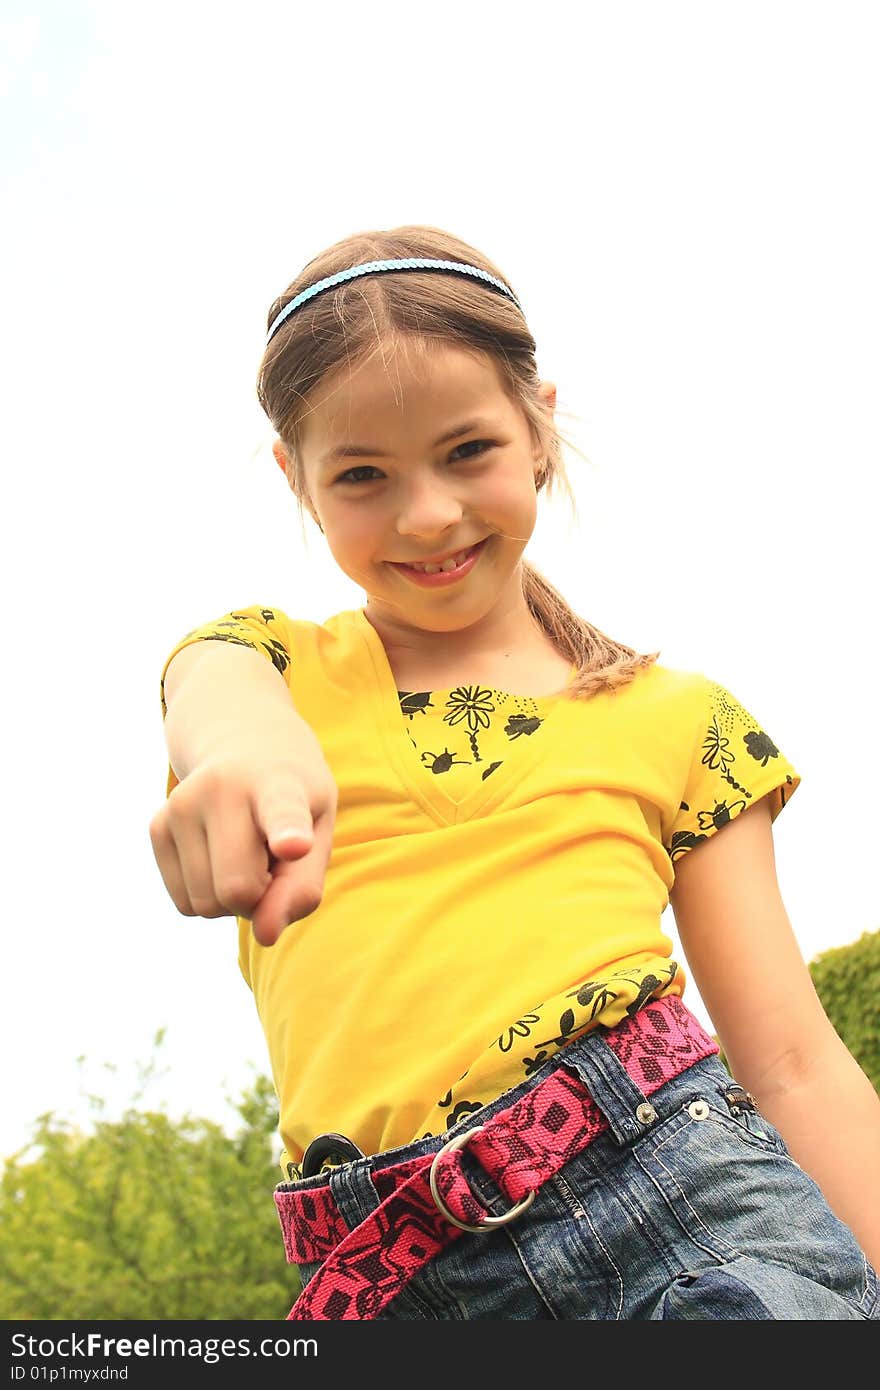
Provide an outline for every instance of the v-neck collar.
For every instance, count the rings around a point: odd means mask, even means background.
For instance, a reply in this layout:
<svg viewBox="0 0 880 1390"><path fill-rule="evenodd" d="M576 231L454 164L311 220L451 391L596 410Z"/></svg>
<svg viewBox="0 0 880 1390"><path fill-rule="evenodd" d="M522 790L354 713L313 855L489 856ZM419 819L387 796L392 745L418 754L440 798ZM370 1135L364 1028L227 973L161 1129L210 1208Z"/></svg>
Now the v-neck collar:
<svg viewBox="0 0 880 1390"><path fill-rule="evenodd" d="M457 824L491 812L505 798L511 788L528 773L543 753L540 743L532 742L517 751L517 758L509 759L485 782L477 783L458 802L444 791L441 779L429 779L418 775L420 770L413 762L413 751L401 710L397 684L380 637L362 610L351 610L356 630L360 633L369 658L369 667L372 677L372 704L377 730L386 754L397 775L415 801L439 824ZM550 703L544 718L544 725L556 715L560 705L569 703L562 695L535 698ZM572 679L575 669L574 664L569 675Z"/></svg>

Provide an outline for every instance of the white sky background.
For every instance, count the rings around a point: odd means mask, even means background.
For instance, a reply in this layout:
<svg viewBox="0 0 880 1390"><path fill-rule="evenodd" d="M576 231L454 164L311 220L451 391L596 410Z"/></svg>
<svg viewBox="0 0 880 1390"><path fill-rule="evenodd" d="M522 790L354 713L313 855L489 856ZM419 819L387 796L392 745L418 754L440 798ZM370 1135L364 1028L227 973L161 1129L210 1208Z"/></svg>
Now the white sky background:
<svg viewBox="0 0 880 1390"><path fill-rule="evenodd" d="M794 762L805 781L774 827L782 892L806 958L880 927L871 733L878 681L876 586L880 247L880 15L872 3L474 4L433 11L402 3L345 7L329 26L306 7L260 0L247 6L155 0L138 15L116 3L6 1L0 19L2 190L3 569L6 598L3 847L7 906L0 1002L4 1070L0 1157L24 1143L39 1112L83 1116L82 1088L125 1100L161 1026L166 1070L148 1091L148 1104L234 1122L226 1102L269 1067L251 998L237 971L235 922L181 918L165 893L149 847L148 822L163 799L166 766L157 688L165 653L188 629L231 608L260 601L317 622L364 599L336 569L312 525L304 545L294 501L268 451L271 435L253 392L268 306L306 261L336 239L363 229L424 222L447 228L489 254L518 292L538 343L540 371L559 386L560 423L591 462L567 454L580 520L573 521L563 494L547 501L528 555L590 621L671 666L704 671L730 688Z"/></svg>

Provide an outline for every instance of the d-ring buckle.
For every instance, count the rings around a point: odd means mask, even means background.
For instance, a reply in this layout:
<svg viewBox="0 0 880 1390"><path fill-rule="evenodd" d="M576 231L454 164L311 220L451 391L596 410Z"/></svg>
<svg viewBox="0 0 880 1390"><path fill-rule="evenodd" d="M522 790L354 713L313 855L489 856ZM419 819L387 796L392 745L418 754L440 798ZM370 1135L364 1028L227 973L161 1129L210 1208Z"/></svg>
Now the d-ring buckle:
<svg viewBox="0 0 880 1390"><path fill-rule="evenodd" d="M482 1132L484 1126L478 1126L456 1136L445 1144L434 1157L429 1174L429 1184L432 1197L441 1214L452 1224L465 1231L479 1233L507 1224L525 1211L535 1199L536 1191L531 1191L505 1213L497 1217L488 1216L479 1224L467 1224L457 1219L448 1209L440 1195L437 1187L436 1170L438 1162L445 1154L461 1149L473 1137Z"/></svg>

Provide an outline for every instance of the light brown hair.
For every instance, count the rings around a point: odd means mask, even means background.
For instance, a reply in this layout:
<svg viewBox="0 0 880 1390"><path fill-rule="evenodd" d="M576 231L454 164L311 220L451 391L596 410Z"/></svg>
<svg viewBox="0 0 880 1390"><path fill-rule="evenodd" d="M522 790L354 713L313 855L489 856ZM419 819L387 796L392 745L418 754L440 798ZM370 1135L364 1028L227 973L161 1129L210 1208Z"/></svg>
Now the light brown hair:
<svg viewBox="0 0 880 1390"><path fill-rule="evenodd" d="M429 270L362 276L320 293L290 315L271 338L259 367L257 398L286 451L288 480L301 508L309 504L301 458L301 423L307 410L307 398L321 380L346 364L367 362L378 353L391 357L399 348L429 349L440 342L492 358L510 399L521 408L546 457L537 478L537 490L559 483L573 500L562 458L562 434L538 398L539 379L535 357L536 345L521 311L507 296L476 279ZM524 558L521 565L524 597L531 614L561 652L576 666L578 674L566 691L570 699L617 688L657 660L660 652L644 655L612 639L574 612L559 592ZM465 262L509 283L500 270L479 251L439 228L417 225L359 233L342 239L311 260L269 308L267 329L290 300L315 282L356 265L375 260L406 258L433 258Z"/></svg>

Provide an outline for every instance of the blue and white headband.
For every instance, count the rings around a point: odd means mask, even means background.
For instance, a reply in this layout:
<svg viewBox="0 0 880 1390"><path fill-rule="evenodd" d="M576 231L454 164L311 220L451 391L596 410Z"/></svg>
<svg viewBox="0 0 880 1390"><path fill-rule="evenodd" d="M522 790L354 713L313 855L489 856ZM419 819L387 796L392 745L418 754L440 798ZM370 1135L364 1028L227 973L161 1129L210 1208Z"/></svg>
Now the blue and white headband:
<svg viewBox="0 0 880 1390"><path fill-rule="evenodd" d="M502 293L512 301L522 313L522 307L514 294L503 281L483 270L465 263L429 258L405 258L366 262L337 273L319 281L297 294L279 313L270 325L267 336L267 345L277 331L292 313L314 297L349 280L370 274L393 271L440 271L476 278Z"/></svg>

